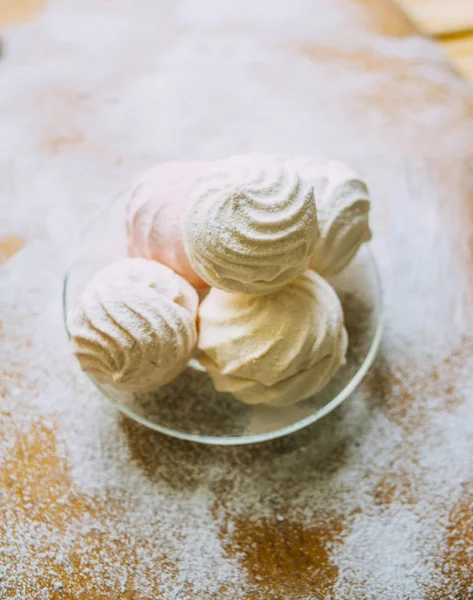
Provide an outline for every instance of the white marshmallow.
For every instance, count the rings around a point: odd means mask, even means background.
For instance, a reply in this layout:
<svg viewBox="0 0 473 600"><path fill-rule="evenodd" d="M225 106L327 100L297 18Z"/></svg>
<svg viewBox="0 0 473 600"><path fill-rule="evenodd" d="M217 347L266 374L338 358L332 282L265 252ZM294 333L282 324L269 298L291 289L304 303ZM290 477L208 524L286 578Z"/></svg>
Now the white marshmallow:
<svg viewBox="0 0 473 600"><path fill-rule="evenodd" d="M215 162L209 166L209 172L194 183L184 214L183 236L190 263L201 278L214 287L227 291L258 295L273 292L292 280L307 268L318 239L318 225L312 187L303 180L292 167L270 157L258 154L249 154Z"/></svg>
<svg viewBox="0 0 473 600"><path fill-rule="evenodd" d="M86 287L68 316L68 326L72 341L73 350L82 368L100 382L131 391L152 390L168 383L184 369L195 350L197 338L195 319L198 300L196 292L187 282L167 268L155 262L142 259L128 259L111 264L95 275Z"/></svg>
<svg viewBox="0 0 473 600"><path fill-rule="evenodd" d="M310 266L324 276L334 275L344 269L356 254L362 244L372 239L368 220L370 205L369 193L366 184L356 172L346 165L335 161L321 161L310 158L299 158L287 162L308 182L314 187L318 218L320 227L320 238L311 259Z"/></svg>
<svg viewBox="0 0 473 600"><path fill-rule="evenodd" d="M325 280L312 270L307 270L291 283L271 295L255 296L227 293L213 288L201 305L199 311L200 332L198 345L202 353L200 360L207 370L218 390L232 393L241 401L251 404L261 403L275 406L292 404L317 392L325 386L345 359L348 341L341 304L334 290Z"/></svg>

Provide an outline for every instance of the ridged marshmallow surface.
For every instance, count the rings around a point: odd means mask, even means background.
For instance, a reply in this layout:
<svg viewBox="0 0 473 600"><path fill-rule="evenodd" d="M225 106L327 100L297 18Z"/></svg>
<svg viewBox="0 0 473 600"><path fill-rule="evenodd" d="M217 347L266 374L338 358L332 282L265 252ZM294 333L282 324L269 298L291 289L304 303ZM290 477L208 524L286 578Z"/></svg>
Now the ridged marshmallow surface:
<svg viewBox="0 0 473 600"><path fill-rule="evenodd" d="M299 174L314 187L320 230L320 238L311 259L311 267L324 276L332 276L344 269L354 257L362 244L371 239L369 220L370 199L366 184L355 171L343 163L332 161L321 161L310 158L299 158L288 162L299 172Z"/></svg>
<svg viewBox="0 0 473 600"><path fill-rule="evenodd" d="M202 354L199 359L212 378L217 390L230 392L243 402L250 404L259 403L277 406L292 404L322 389L345 360L348 339L344 324L341 304L333 288L320 276L312 270L308 270L277 292L262 296L254 296L227 293L213 288L199 308L200 331L198 344Z"/></svg>
<svg viewBox="0 0 473 600"><path fill-rule="evenodd" d="M195 288L170 268L156 261L136 257L116 261L109 264L98 272L89 282L89 286L103 285L116 285L141 284L154 290L168 299L185 308L196 318L199 300Z"/></svg>
<svg viewBox="0 0 473 600"><path fill-rule="evenodd" d="M210 285L225 291L257 295L271 293L291 281L307 268L318 239L318 224L312 187L289 165L262 154L251 154L214 162L206 174L195 182L184 215L183 227L184 241L190 262L200 277Z"/></svg>
<svg viewBox="0 0 473 600"><path fill-rule="evenodd" d="M68 326L72 341L73 350L82 368L100 382L131 391L153 390L169 382L183 370L195 351L197 335L195 319L198 299L195 291L187 282L167 268L154 262L141 259L129 259L111 264L95 275L86 287L68 316Z"/></svg>
<svg viewBox="0 0 473 600"><path fill-rule="evenodd" d="M132 188L126 207L126 224L129 255L152 259L168 266L181 275L197 288L206 288L207 284L200 278L190 264L183 245L181 225L182 213L188 200L191 188L196 179L202 175L205 169L205 162L167 162L157 166L143 175Z"/></svg>

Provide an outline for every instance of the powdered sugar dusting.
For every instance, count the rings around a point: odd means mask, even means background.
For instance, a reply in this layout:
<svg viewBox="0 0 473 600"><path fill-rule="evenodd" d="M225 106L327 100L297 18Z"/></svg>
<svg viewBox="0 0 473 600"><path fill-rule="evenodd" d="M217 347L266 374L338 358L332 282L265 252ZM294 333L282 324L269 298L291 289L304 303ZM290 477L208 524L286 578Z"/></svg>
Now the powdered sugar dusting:
<svg viewBox="0 0 473 600"><path fill-rule="evenodd" d="M466 597L471 596L471 456L473 449L471 292L471 169L463 154L473 141L469 118L473 101L466 85L455 78L432 43L413 36L388 38L365 26L368 10L355 0L317 0L283 4L246 2L225 5L209 0L192 3L134 2L87 3L67 0L52 2L36 20L5 30L0 89L0 156L8 159L0 169L0 235L14 235L25 242L0 268L1 327L0 332L0 596L6 598L202 598L324 598L337 600ZM131 182L141 170L162 159L213 158L254 151L295 155L326 155L350 160L370 184L373 200L373 246L382 271L387 309L387 326L380 358L359 391L341 408L317 425L288 438L249 448L211 448L161 437L120 416L81 374L71 357L61 319L61 277L74 247L74 236L105 201ZM380 159L390 154L431 158L418 162Z"/></svg>

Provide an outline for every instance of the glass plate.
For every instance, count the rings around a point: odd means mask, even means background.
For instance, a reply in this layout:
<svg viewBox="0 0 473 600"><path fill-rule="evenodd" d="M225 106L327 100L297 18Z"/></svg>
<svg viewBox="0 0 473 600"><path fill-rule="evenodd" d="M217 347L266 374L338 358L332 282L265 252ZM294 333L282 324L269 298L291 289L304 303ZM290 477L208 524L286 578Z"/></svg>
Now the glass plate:
<svg viewBox="0 0 473 600"><path fill-rule="evenodd" d="M363 378L374 360L381 338L383 317L381 284L376 263L369 249L366 245L343 272L329 280L339 296L345 312L345 321L349 336L349 346L346 363L323 390L309 398L290 406L275 408L259 405L246 405L235 399L231 394L216 392L209 377L197 361L193 360L182 374L168 385L153 393L129 393L101 384L90 378L103 395L110 400L126 415L152 429L171 436L202 443L228 445L262 442L292 433L317 421L337 407L352 393ZM106 264L127 256L124 217L125 196L121 195L95 219L80 238L75 253L75 258L64 279L63 294L64 321L68 335L66 315L89 279Z"/></svg>

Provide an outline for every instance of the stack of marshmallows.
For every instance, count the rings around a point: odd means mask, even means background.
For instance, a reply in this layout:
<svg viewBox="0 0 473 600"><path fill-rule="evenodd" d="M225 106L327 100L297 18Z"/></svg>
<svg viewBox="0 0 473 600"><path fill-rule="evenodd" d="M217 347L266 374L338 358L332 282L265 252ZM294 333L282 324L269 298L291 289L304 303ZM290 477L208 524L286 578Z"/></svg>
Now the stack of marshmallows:
<svg viewBox="0 0 473 600"><path fill-rule="evenodd" d="M250 154L212 162L162 163L147 173L134 185L127 200L126 221L129 258L114 262L96 274L83 291L67 318L74 352L82 368L100 382L131 391L154 390L166 384L184 370L190 358L197 356L219 391L229 392L247 404L287 405L304 399L322 389L345 361L348 342L341 304L334 290L324 278L340 272L371 236L368 220L370 201L365 183L351 168L339 163L304 158L289 160L258 154Z"/></svg>

